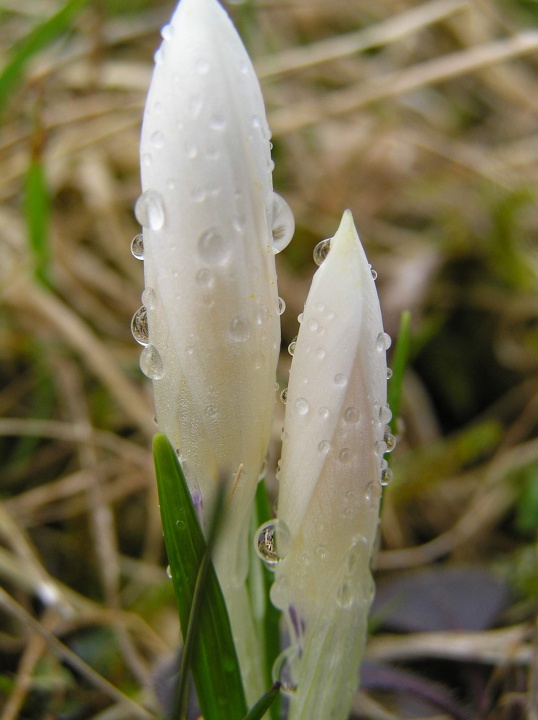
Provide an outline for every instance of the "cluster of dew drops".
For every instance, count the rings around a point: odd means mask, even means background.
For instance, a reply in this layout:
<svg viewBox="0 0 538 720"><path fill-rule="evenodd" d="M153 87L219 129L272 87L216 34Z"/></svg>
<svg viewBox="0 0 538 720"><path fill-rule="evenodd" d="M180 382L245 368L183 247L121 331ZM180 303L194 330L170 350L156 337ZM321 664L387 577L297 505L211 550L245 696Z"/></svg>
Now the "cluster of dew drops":
<svg viewBox="0 0 538 720"><path fill-rule="evenodd" d="M274 570L277 564L285 557L290 540L290 531L282 520L274 519L263 524L258 530L255 537L255 549L257 554L268 568ZM379 421L384 427L383 439L378 441L375 446L375 455L382 456L393 451L396 445L396 438L392 433L389 423L393 417L388 404L379 408ZM331 243L331 238L320 241L315 247L313 254L315 264L320 266L329 254ZM381 461L381 486L387 486L393 478L392 470L388 466L388 461L383 457ZM376 350L383 353L391 347L391 337L386 333L381 331L376 340ZM298 338L294 337L288 347L288 353L293 356ZM286 387L280 394L281 401L286 405L288 392ZM296 403L296 411L300 413L304 410L300 404L301 398ZM377 278L377 273L370 264L371 275L375 282ZM327 452L329 448L328 443L321 443L327 447L320 447L320 451ZM387 367L387 380L392 377L392 370ZM277 480L280 474L280 460L277 466ZM299 324L303 319L302 312L298 317ZM283 430L281 440L287 439ZM349 407L348 411L357 410Z"/></svg>

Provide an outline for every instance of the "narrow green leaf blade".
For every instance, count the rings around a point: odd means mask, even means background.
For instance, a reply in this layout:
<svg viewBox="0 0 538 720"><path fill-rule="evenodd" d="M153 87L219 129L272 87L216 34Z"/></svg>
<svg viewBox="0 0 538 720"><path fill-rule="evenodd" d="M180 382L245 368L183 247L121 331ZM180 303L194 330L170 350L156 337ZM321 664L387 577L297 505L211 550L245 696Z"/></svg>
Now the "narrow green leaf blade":
<svg viewBox="0 0 538 720"><path fill-rule="evenodd" d="M276 698L278 697L281 685L277 680L273 685L268 692L263 695L249 711L243 720L261 720L266 712L273 704Z"/></svg>
<svg viewBox="0 0 538 720"><path fill-rule="evenodd" d="M247 709L239 666L225 603L212 563L208 570L204 593L201 602L198 631L192 657L192 670L201 710L205 720L238 720L246 715ZM174 450L165 436L159 434L155 436L153 448L164 537L178 606L182 635L185 640L199 569L204 557L206 546L187 484Z"/></svg>
<svg viewBox="0 0 538 720"><path fill-rule="evenodd" d="M10 57L0 74L0 112L1 112L13 87L18 83L26 65L32 56L49 45L67 30L74 17L86 3L86 0L69 0L59 11L32 30L26 37L15 43Z"/></svg>
<svg viewBox="0 0 538 720"><path fill-rule="evenodd" d="M392 367L393 373L388 388L388 400L392 413L391 428L393 433L397 432L396 424L399 415L404 374L408 363L410 351L411 339L410 329L411 315L409 311L404 311L401 315L399 331L392 360Z"/></svg>
<svg viewBox="0 0 538 720"><path fill-rule="evenodd" d="M34 270L36 279L44 285L50 286L50 246L49 239L50 217L50 200L43 163L40 159L32 158L26 175L25 190L25 214L28 232L28 239L34 262Z"/></svg>

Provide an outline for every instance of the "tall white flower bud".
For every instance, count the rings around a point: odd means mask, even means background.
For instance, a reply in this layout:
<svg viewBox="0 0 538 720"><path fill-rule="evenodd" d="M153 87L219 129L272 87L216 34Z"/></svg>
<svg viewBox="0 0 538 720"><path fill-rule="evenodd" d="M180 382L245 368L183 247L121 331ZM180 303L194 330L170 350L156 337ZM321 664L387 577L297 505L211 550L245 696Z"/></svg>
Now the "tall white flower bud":
<svg viewBox="0 0 538 720"><path fill-rule="evenodd" d="M374 590L369 565L377 529L381 487L390 477L383 455L395 442L385 425L390 419L386 393L387 376L386 351L391 339L384 333L375 282L350 214L347 210L326 257L313 278L294 352L287 397L277 522L275 559L284 556L276 565L276 579L272 591L272 601L286 613L292 642L282 659L295 687L292 697L289 720L346 719L358 681L359 667L366 634L367 615Z"/></svg>
<svg viewBox="0 0 538 720"><path fill-rule="evenodd" d="M251 61L228 16L216 0L181 0L169 25L162 29L164 41L155 56L155 66L144 115L141 144L142 194L136 205L136 217L143 226L143 244L135 239L134 254L143 255L145 280L144 305L133 320L133 331L147 345L141 354L141 368L153 381L157 422L179 453L205 530L220 477L225 476L229 482L224 523L216 550L215 564L227 601L240 658L247 664L249 633L244 585L247 569L247 530L259 472L267 451L274 408L276 366L280 343L279 310L274 255L288 243L293 231L293 216L284 201L273 193L269 132L261 92ZM150 337L145 338L146 319ZM243 470L235 483L240 465Z"/></svg>

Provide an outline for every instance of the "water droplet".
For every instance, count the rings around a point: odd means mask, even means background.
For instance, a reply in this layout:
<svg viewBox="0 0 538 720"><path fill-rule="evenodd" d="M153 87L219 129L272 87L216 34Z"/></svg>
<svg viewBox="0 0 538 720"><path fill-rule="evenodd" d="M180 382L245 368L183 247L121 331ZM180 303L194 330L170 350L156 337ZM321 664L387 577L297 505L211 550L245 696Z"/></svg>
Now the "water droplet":
<svg viewBox="0 0 538 720"><path fill-rule="evenodd" d="M156 296L154 291L151 287L147 287L143 292L141 298L144 306L148 309L154 309L156 305Z"/></svg>
<svg viewBox="0 0 538 720"><path fill-rule="evenodd" d="M386 372L387 379L391 379L393 375L393 370L391 368L387 368L387 374Z"/></svg>
<svg viewBox="0 0 538 720"><path fill-rule="evenodd" d="M321 441L318 445L318 450L321 454L325 455L329 453L330 449L330 442L326 441Z"/></svg>
<svg viewBox="0 0 538 720"><path fill-rule="evenodd" d="M380 456L384 454L387 450L387 446L385 442L383 441L379 441L375 443L375 451L376 455Z"/></svg>
<svg viewBox="0 0 538 720"><path fill-rule="evenodd" d="M300 313L297 318L297 319L300 325L302 322L304 317L304 313Z"/></svg>
<svg viewBox="0 0 538 720"><path fill-rule="evenodd" d="M319 242L315 247L313 253L313 258L316 265L320 266L323 262L327 256L330 250L331 239L326 239Z"/></svg>
<svg viewBox="0 0 538 720"><path fill-rule="evenodd" d="M149 334L147 318L147 311L145 306L141 306L134 314L131 321L131 331L134 339L144 347L148 345L149 339Z"/></svg>
<svg viewBox="0 0 538 720"><path fill-rule="evenodd" d="M250 334L250 324L247 318L241 316L237 316L231 321L230 326L230 334L231 338L235 341L242 342L247 340Z"/></svg>
<svg viewBox="0 0 538 720"><path fill-rule="evenodd" d="M286 388L281 392L280 397L280 398L283 404L286 404L287 400L288 393L288 389Z"/></svg>
<svg viewBox="0 0 538 720"><path fill-rule="evenodd" d="M340 373L339 373L335 375L334 380L335 385L340 386L338 387L343 387L347 385L347 378L344 374Z"/></svg>
<svg viewBox="0 0 538 720"><path fill-rule="evenodd" d="M169 564L166 568L166 575L168 579L172 579L172 574L171 567Z"/></svg>
<svg viewBox="0 0 538 720"><path fill-rule="evenodd" d="M338 458L341 462L346 464L351 462L352 460L352 451L348 448L344 448L338 453Z"/></svg>
<svg viewBox="0 0 538 720"><path fill-rule="evenodd" d="M131 253L136 259L143 260L144 256L144 251L143 234L139 233L132 239L131 244Z"/></svg>
<svg viewBox="0 0 538 720"><path fill-rule="evenodd" d="M200 287L205 288L209 288L213 286L214 282L214 278L213 274L208 268L203 268L199 270L195 277L196 282Z"/></svg>
<svg viewBox="0 0 538 720"><path fill-rule="evenodd" d="M145 167L150 167L152 164L152 155L149 153L144 153L142 157L142 162Z"/></svg>
<svg viewBox="0 0 538 720"><path fill-rule="evenodd" d="M225 119L220 115L214 115L210 120L210 127L211 129L220 131L225 129L226 125Z"/></svg>
<svg viewBox="0 0 538 720"><path fill-rule="evenodd" d="M381 485L375 482L369 482L366 488L365 494L365 498L367 502L376 501L380 498L381 494Z"/></svg>
<svg viewBox="0 0 538 720"><path fill-rule="evenodd" d="M183 530L186 529L187 525L185 520L179 519L177 520L176 521L176 526L179 530Z"/></svg>
<svg viewBox="0 0 538 720"><path fill-rule="evenodd" d="M253 115L251 120L253 128L260 128L261 126L261 121L259 116L257 115Z"/></svg>
<svg viewBox="0 0 538 720"><path fill-rule="evenodd" d="M154 61L155 65L161 65L163 64L165 59L164 48L161 46L154 54Z"/></svg>
<svg viewBox="0 0 538 720"><path fill-rule="evenodd" d="M308 401L304 398L299 398L294 402L294 407L297 413L302 416L306 415L309 411L309 405Z"/></svg>
<svg viewBox="0 0 538 720"><path fill-rule="evenodd" d="M391 345L391 338L386 332L382 332L377 336L376 345L376 349L380 352L385 351L389 349Z"/></svg>
<svg viewBox="0 0 538 720"><path fill-rule="evenodd" d="M147 345L142 352L140 358L140 366L142 371L149 379L158 380L163 377L163 364L159 353L153 345Z"/></svg>
<svg viewBox="0 0 538 720"><path fill-rule="evenodd" d="M385 424L389 422L392 418L392 413L388 405L382 405L379 410L379 419L382 424Z"/></svg>
<svg viewBox="0 0 538 720"><path fill-rule="evenodd" d="M296 348L297 340L297 335L291 342L288 347L288 351L291 356L293 356Z"/></svg>
<svg viewBox="0 0 538 720"><path fill-rule="evenodd" d="M255 534L255 549L257 554L269 569L274 568L278 562L284 558L289 550L290 538L290 533L288 528L282 520L274 519L265 523L259 527Z"/></svg>
<svg viewBox="0 0 538 720"><path fill-rule="evenodd" d="M326 420L329 418L330 412L328 408L326 407L320 407L318 411L319 416L324 420Z"/></svg>
<svg viewBox="0 0 538 720"><path fill-rule="evenodd" d="M200 74L206 74L209 72L210 66L209 61L204 58L200 58L196 61L195 65L196 71Z"/></svg>
<svg viewBox="0 0 538 720"><path fill-rule="evenodd" d="M143 193L138 199L135 206L135 215L138 221L143 226L157 231L163 227L165 220L165 215L164 208L161 196L156 191L148 190Z"/></svg>
<svg viewBox="0 0 538 720"><path fill-rule="evenodd" d="M161 35L163 39L168 41L172 39L174 35L174 28L171 24L167 24L162 27L161 31Z"/></svg>
<svg viewBox="0 0 538 720"><path fill-rule="evenodd" d="M272 676L273 682L280 682L280 692L286 695L293 695L297 689L297 684L293 681L294 666L299 656L299 652L295 647L291 646L282 652L276 659L273 665L272 672Z"/></svg>
<svg viewBox="0 0 538 720"><path fill-rule="evenodd" d="M260 305L256 313L256 323L260 325L262 324L270 318L270 312L268 307L264 305Z"/></svg>
<svg viewBox="0 0 538 720"><path fill-rule="evenodd" d="M393 478L393 474L391 469L389 468L384 468L381 473L381 485L386 486L391 482Z"/></svg>
<svg viewBox="0 0 538 720"><path fill-rule="evenodd" d="M378 275L377 271L373 268L371 264L369 264L369 268L371 273L371 275L374 281L377 279Z"/></svg>
<svg viewBox="0 0 538 720"><path fill-rule="evenodd" d="M345 608L349 608L353 605L354 601L354 593L352 585L349 579L344 579L339 587L337 591L337 602L340 607Z"/></svg>
<svg viewBox="0 0 538 720"><path fill-rule="evenodd" d="M198 241L198 251L203 261L211 266L216 266L223 265L229 260L231 253L231 246L229 241L220 234L216 228L210 228L201 235Z"/></svg>
<svg viewBox="0 0 538 720"><path fill-rule="evenodd" d="M353 424L357 424L360 419L360 411L355 407L347 407L344 412L344 419L346 423Z"/></svg>
<svg viewBox="0 0 538 720"><path fill-rule="evenodd" d="M286 304L284 300L280 297L278 299L278 314L281 315L283 314L286 308Z"/></svg>
<svg viewBox="0 0 538 720"><path fill-rule="evenodd" d="M272 208L272 236L273 240L272 245L273 252L276 254L282 251L291 242L295 227L295 222L291 209L285 200L277 193L273 193Z"/></svg>
<svg viewBox="0 0 538 720"><path fill-rule="evenodd" d="M322 348L318 348L315 353L317 359L322 360L326 357L326 351Z"/></svg>
<svg viewBox="0 0 538 720"><path fill-rule="evenodd" d="M157 131L152 134L150 139L151 143L156 149L160 149L164 146L165 138L164 134L160 131Z"/></svg>
<svg viewBox="0 0 538 720"><path fill-rule="evenodd" d="M218 412L216 407L212 405L208 405L205 409L205 413L208 418L212 420L213 420L218 417Z"/></svg>
<svg viewBox="0 0 538 720"><path fill-rule="evenodd" d="M312 331L314 332L318 330L319 324L317 320L313 318L311 318L308 322L308 328Z"/></svg>
<svg viewBox="0 0 538 720"><path fill-rule="evenodd" d="M390 431L390 427L386 425L385 431L384 438L383 438L386 445L386 452L390 453L393 451L396 445L396 440L394 436Z"/></svg>

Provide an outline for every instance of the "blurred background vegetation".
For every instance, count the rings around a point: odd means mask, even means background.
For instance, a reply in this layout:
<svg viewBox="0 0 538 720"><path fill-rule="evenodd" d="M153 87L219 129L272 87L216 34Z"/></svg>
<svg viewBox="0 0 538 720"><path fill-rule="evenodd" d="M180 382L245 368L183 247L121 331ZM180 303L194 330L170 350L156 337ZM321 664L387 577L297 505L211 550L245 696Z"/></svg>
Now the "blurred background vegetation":
<svg viewBox="0 0 538 720"><path fill-rule="evenodd" d="M315 267L311 255L316 242L335 233L343 209L350 208L377 276L386 329L395 339L403 310L412 311L410 363L404 382L398 445L391 458L395 481L386 489L375 574L378 588L362 685L353 709L354 717L386 720L401 718L513 720L538 718L538 439L538 83L537 0L247 0L228 6L259 71L273 134L276 190L288 199L297 220L295 240L278 259L280 293L285 299L280 385L285 386L290 358L287 354ZM139 192L138 143L142 110L160 30L174 7L165 0L0 0L0 418L0 720L157 718L156 686L176 647L179 632L171 584L168 580L149 447L154 430L151 387L138 368L139 348L130 335L130 318L141 302L142 266L130 254L130 240L138 231L132 209ZM278 402L269 483L273 487L284 407Z"/></svg>

